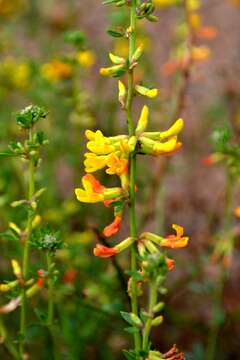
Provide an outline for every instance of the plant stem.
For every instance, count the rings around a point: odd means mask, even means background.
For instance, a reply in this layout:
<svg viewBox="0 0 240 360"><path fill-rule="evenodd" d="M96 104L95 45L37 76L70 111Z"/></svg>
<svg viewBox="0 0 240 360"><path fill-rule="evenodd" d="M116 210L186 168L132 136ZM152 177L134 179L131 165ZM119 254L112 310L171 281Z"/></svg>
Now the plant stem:
<svg viewBox="0 0 240 360"><path fill-rule="evenodd" d="M136 173L136 156L135 152L130 155L130 182L129 195L130 199L129 206L130 236L137 238L136 214L135 203L135 195ZM126 106L127 116L128 130L129 136L133 136L135 133L135 129L132 114L132 107L134 87L133 70L132 68L128 73L128 87L127 102ZM132 57L135 51L136 45L136 0L132 0L130 8L130 24L129 47L129 62L131 62ZM138 315L138 306L137 289L137 285L136 280L132 277L131 290L131 304L132 312L136 315ZM137 269L136 250L136 246L134 243L131 248L131 271L135 272ZM136 333L134 336L134 340L135 350L140 350L141 342L140 334Z"/></svg>
<svg viewBox="0 0 240 360"><path fill-rule="evenodd" d="M151 330L152 324L153 309L157 302L157 287L155 282L152 282L150 285L149 303L149 307L148 312L151 317L146 321L145 326L143 332L143 340L142 347L143 351L147 351L148 350L149 338Z"/></svg>
<svg viewBox="0 0 240 360"><path fill-rule="evenodd" d="M54 311L54 282L52 276L52 254L49 252L47 252L47 260L48 278L48 309L47 324L51 330L53 325Z"/></svg>
<svg viewBox="0 0 240 360"><path fill-rule="evenodd" d="M26 235L24 243L23 256L23 266L22 264L23 272L23 279L24 283L27 280L29 268L29 242L32 230L32 223L33 217L32 210L28 209L28 218L27 222ZM25 286L23 286L21 296L21 302L20 325L20 331L19 350L20 358L23 358L24 352L24 347L26 327L26 305L27 307L26 300L26 293ZM31 156L29 160L28 175L28 200L31 201L35 191L35 174L34 176L35 169L35 165L34 160ZM33 140L32 139L32 131L30 128L29 133L29 141Z"/></svg>

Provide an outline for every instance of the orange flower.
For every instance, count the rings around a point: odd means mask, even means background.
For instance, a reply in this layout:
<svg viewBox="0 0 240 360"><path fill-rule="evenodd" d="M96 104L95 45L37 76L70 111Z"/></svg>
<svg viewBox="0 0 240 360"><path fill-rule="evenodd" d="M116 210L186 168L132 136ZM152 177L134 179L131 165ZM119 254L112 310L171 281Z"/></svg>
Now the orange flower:
<svg viewBox="0 0 240 360"><path fill-rule="evenodd" d="M175 261L174 260L167 257L165 259L169 272L170 271L174 268L175 264Z"/></svg>
<svg viewBox="0 0 240 360"><path fill-rule="evenodd" d="M217 35L217 29L213 27L206 26L201 28L200 28L197 33L197 36L200 38L205 39L209 39L207 40L215 38Z"/></svg>
<svg viewBox="0 0 240 360"><path fill-rule="evenodd" d="M174 224L173 223L172 228L176 231L176 235L170 235L163 239L162 238L161 245L161 246L165 247L176 248L181 248L187 246L189 239L188 237L183 237L184 229L184 228L178 225Z"/></svg>
<svg viewBox="0 0 240 360"><path fill-rule="evenodd" d="M105 237L110 237L117 233L119 231L122 220L122 217L120 216L116 216L113 222L109 225L104 228L103 233Z"/></svg>
<svg viewBox="0 0 240 360"><path fill-rule="evenodd" d="M107 258L117 254L118 252L118 250L114 247L110 248L100 244L97 244L95 248L94 249L94 255L100 257Z"/></svg>

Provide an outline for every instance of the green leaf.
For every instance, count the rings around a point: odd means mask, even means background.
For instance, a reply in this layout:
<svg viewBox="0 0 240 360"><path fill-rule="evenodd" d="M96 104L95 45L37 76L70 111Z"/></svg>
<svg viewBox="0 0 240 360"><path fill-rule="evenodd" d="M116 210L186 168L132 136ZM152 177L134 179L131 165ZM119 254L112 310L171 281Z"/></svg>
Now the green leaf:
<svg viewBox="0 0 240 360"><path fill-rule="evenodd" d="M0 233L0 239L1 237L6 239L8 240L15 241L19 241L19 238L18 237L12 230L8 229L8 230L1 232Z"/></svg>
<svg viewBox="0 0 240 360"><path fill-rule="evenodd" d="M124 320L131 325L135 327L135 326L140 327L142 326L142 323L139 317L133 313L130 313L121 311L120 313Z"/></svg>
<svg viewBox="0 0 240 360"><path fill-rule="evenodd" d="M108 31L107 29L107 33L111 36L117 38L124 37L124 33L109 29Z"/></svg>
<svg viewBox="0 0 240 360"><path fill-rule="evenodd" d="M131 350L130 351L124 350L123 349L123 353L127 360L137 360L137 355L136 357L135 351Z"/></svg>

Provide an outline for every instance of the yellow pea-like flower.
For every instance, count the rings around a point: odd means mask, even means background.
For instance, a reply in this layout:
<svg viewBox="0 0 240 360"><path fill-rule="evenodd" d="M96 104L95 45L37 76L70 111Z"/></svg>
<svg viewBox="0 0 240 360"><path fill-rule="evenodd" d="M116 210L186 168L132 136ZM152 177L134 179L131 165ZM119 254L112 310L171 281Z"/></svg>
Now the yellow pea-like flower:
<svg viewBox="0 0 240 360"><path fill-rule="evenodd" d="M107 166L109 167L106 171L107 174L112 175L116 174L116 175L120 176L128 172L128 160L123 158L122 159L115 155L116 154L111 154L109 158L108 157Z"/></svg>
<svg viewBox="0 0 240 360"><path fill-rule="evenodd" d="M79 188L75 189L75 193L77 198L80 202L89 203L93 203L100 202L104 201L104 194L103 196L104 187L97 181L93 175L88 174L84 176L83 175L82 181L83 189Z"/></svg>
<svg viewBox="0 0 240 360"><path fill-rule="evenodd" d="M159 138L161 139L165 139L174 136L178 135L182 130L184 126L184 122L183 119L179 118L168 130L161 132L160 131Z"/></svg>
<svg viewBox="0 0 240 360"><path fill-rule="evenodd" d="M84 162L85 167L85 171L88 173L90 173L94 172L103 168L107 165L108 158L109 157L104 155L100 156L99 156L93 153L86 153L85 156L86 158Z"/></svg>
<svg viewBox="0 0 240 360"><path fill-rule="evenodd" d="M165 238L161 241L161 246L165 247L176 248L181 248L187 246L187 245L189 241L189 237L185 237L183 236L184 232L184 228L183 227L176 224L173 224L172 227L176 232L176 234L174 235L170 235Z"/></svg>
<svg viewBox="0 0 240 360"><path fill-rule="evenodd" d="M89 130L88 129L85 133L86 137L90 140L87 144L87 148L92 152L98 155L106 155L110 153L114 152L115 148L111 143L111 142L108 138L104 136L100 130L97 130L95 133Z"/></svg>

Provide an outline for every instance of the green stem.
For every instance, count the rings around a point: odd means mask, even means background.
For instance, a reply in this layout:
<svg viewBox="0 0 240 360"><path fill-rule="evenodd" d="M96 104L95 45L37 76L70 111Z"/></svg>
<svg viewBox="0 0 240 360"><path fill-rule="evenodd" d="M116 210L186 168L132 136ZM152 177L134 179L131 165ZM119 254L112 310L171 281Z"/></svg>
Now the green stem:
<svg viewBox="0 0 240 360"><path fill-rule="evenodd" d="M153 313L153 309L157 302L157 287L155 282L152 282L150 285L149 303L149 307L148 312L150 316L150 318L146 321L145 326L143 332L143 342L142 347L143 351L147 351L148 350L149 342L149 338L152 326L152 318L154 314Z"/></svg>
<svg viewBox="0 0 240 360"><path fill-rule="evenodd" d="M32 230L32 225L33 215L29 208L28 215L27 225L26 232L26 237L24 242L23 255L23 266L22 264L23 272L23 279L24 283L27 280L29 268L29 242ZM24 353L24 347L26 327L26 305L27 307L26 291L24 285L22 289L21 300L20 325L19 355L22 360ZM31 201L35 191L35 165L34 160L31 156L29 160L28 175L28 200ZM29 141L33 140L32 139L32 131L30 128L29 133Z"/></svg>
<svg viewBox="0 0 240 360"><path fill-rule="evenodd" d="M135 202L135 195L136 173L136 154L132 153L130 157L130 179L129 198L130 196L129 209L130 235L133 237L137 237L136 215ZM134 88L133 69L130 69L128 75L128 89L126 109L127 115L128 130L129 136L133 136L135 133L135 129L132 114L132 105L134 93ZM135 51L136 45L136 0L132 0L130 10L130 24L129 47L129 62L130 62ZM138 306L137 285L136 280L132 277L131 290L131 304L132 312L136 315L138 315ZM137 270L136 247L134 243L131 248L131 271L134 272ZM140 334L136 333L134 336L134 340L135 350L140 350L141 342Z"/></svg>
<svg viewBox="0 0 240 360"><path fill-rule="evenodd" d="M232 176L228 171L227 176L225 194L224 219L223 228L224 234L231 230L232 224L232 206L233 184L233 180ZM218 281L214 289L213 300L213 313L217 312L219 313L223 311L222 296L223 298L224 287L227 276L227 272L222 263L219 263L219 272L220 272L219 276ZM222 324L218 321L218 316L213 316L213 322L209 333L207 350L206 359L209 360L214 360L216 356L216 352L219 332ZM231 241L233 241L231 237Z"/></svg>
<svg viewBox="0 0 240 360"><path fill-rule="evenodd" d="M47 260L48 278L48 309L47 324L49 327L51 329L53 325L54 311L54 282L52 276L52 254L48 252L47 253Z"/></svg>

